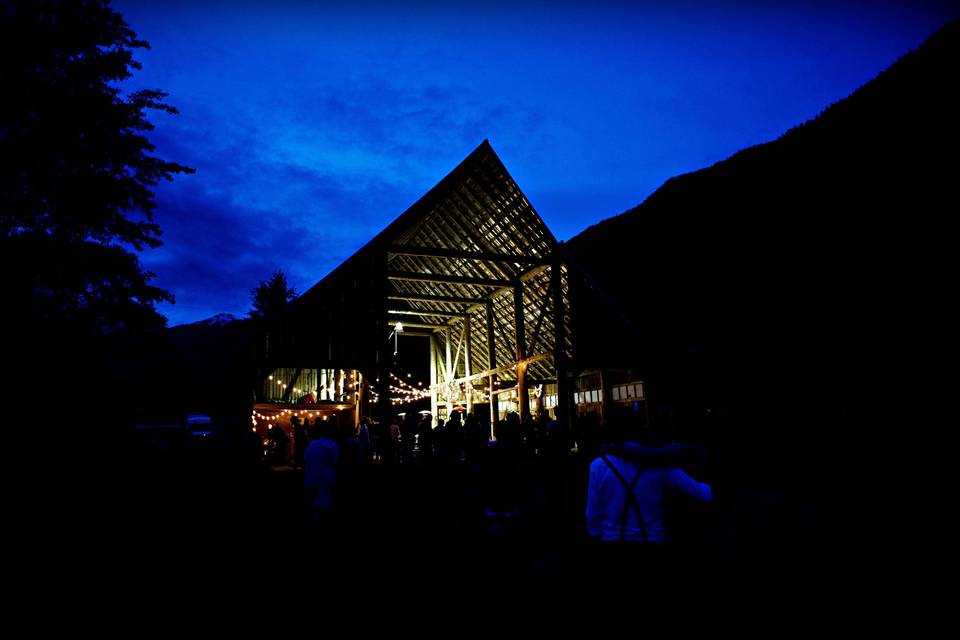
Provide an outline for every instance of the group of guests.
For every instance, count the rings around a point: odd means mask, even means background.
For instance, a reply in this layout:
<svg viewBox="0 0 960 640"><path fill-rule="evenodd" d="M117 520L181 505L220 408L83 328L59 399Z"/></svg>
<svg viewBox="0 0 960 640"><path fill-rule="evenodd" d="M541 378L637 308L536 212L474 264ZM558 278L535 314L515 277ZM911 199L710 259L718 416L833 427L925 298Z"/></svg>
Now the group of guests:
<svg viewBox="0 0 960 640"><path fill-rule="evenodd" d="M525 437L517 415L511 414L498 424L494 440L490 438L490 427L475 415L462 412L454 412L446 420L440 419L434 427L431 414L406 414L400 419L377 423L363 417L358 426L338 424L335 416L324 421L318 420L308 432L310 441L303 454L305 467L304 486L313 492L311 511L315 520L327 520L337 500L344 501L351 484L364 476L363 467L372 462L387 465L417 465L442 471L458 468L462 462L466 468L479 473L482 467L485 474L484 484L491 485L492 503L511 503L496 497L516 493L512 470L518 465L531 438ZM299 426L297 420L294 424L295 433Z"/></svg>
<svg viewBox="0 0 960 640"><path fill-rule="evenodd" d="M502 515L517 509L517 471L532 452L546 460L569 456L572 440L556 420L524 427L513 412L497 424L495 438L490 440L488 426L473 415L456 413L433 427L430 415L411 414L390 423L374 424L364 418L358 426L340 424L335 417L317 422L308 430L310 441L303 454L305 466L304 484L312 493L311 514L315 521L328 520L338 498L342 500L354 474L374 459L384 464L430 464L442 469L464 461L466 468L482 469L484 481L490 490L486 494L488 511ZM606 441L581 454L590 467L585 512L586 527L591 536L611 548L644 549L661 546L666 539L664 523L664 496L673 491L698 501L711 502L712 487L689 474L703 459L703 448L695 445L655 443L644 439L644 430L624 422L610 429ZM640 553L649 558L649 550Z"/></svg>

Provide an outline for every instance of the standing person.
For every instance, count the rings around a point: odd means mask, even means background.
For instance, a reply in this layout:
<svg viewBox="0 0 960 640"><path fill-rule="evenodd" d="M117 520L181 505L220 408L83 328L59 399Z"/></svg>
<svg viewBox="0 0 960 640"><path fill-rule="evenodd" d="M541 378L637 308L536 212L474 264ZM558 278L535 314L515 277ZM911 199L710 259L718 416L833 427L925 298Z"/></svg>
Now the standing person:
<svg viewBox="0 0 960 640"><path fill-rule="evenodd" d="M419 461L424 464L430 463L432 457L433 449L432 434L433 436L432 421L432 414L424 414L418 425L417 440L419 452Z"/></svg>
<svg viewBox="0 0 960 640"><path fill-rule="evenodd" d="M290 439L283 428L278 424L272 424L269 429L268 434L268 438L270 445L269 453L268 457L270 466L280 466L288 464L289 460L289 453Z"/></svg>
<svg viewBox="0 0 960 640"><path fill-rule="evenodd" d="M417 418L418 415L412 411L407 411L400 426L400 435L401 459L404 464L412 464L414 460L413 452L416 439L416 434L418 425Z"/></svg>
<svg viewBox="0 0 960 640"><path fill-rule="evenodd" d="M665 492L674 491L704 502L712 501L712 486L696 480L675 465L679 458L671 452L675 448L649 448L640 446L638 429L618 425L620 445L601 450L590 466L586 512L587 530L600 544L598 565L601 569L615 567L627 572L638 571L654 579L661 574L665 536L663 516L663 503Z"/></svg>
<svg viewBox="0 0 960 640"><path fill-rule="evenodd" d="M391 464L398 462L399 458L399 452L401 437L401 431L395 415L390 421L386 436L386 446L387 450L386 455L386 461Z"/></svg>
<svg viewBox="0 0 960 640"><path fill-rule="evenodd" d="M306 467L303 485L313 493L310 511L313 520L318 523L328 523L334 504L334 495L339 457L339 449L335 439L336 435L336 421L323 421L318 419L315 424L315 438L307 448L304 456Z"/></svg>
<svg viewBox="0 0 960 640"><path fill-rule="evenodd" d="M336 496L336 500L339 518L345 521L352 521L358 512L366 481L366 466L368 462L368 453L364 443L358 438L358 427L344 420L337 429L337 443L339 450L339 458Z"/></svg>
<svg viewBox="0 0 960 640"><path fill-rule="evenodd" d="M469 466L474 467L478 466L487 445L488 438L485 432L485 428L480 422L475 413L470 413L466 418L463 429L463 446L466 460Z"/></svg>
<svg viewBox="0 0 960 640"><path fill-rule="evenodd" d="M441 438L441 450L440 454L443 462L448 465L459 463L462 449L462 442L463 438L462 434L461 415L461 411L453 411L444 425Z"/></svg>
<svg viewBox="0 0 960 640"><path fill-rule="evenodd" d="M487 515L513 517L517 512L520 496L520 444L518 428L519 423L515 413L508 413L505 419L498 422L494 428L495 439L489 442L483 458L482 472L483 498Z"/></svg>
<svg viewBox="0 0 960 640"><path fill-rule="evenodd" d="M291 423L293 432L294 466L301 469L304 465L304 455L307 444L306 431L306 425L301 423L300 418L296 415L291 416Z"/></svg>
<svg viewBox="0 0 960 640"><path fill-rule="evenodd" d="M365 461L369 463L371 452L371 436L369 428L369 418L365 416L361 417L357 433L357 439L360 444L365 456Z"/></svg>

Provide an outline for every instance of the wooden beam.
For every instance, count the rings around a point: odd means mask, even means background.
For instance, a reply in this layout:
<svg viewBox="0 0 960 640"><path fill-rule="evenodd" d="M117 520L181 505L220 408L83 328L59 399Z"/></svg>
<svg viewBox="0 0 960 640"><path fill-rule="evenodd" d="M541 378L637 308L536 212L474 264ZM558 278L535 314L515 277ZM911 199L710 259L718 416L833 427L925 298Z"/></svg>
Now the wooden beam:
<svg viewBox="0 0 960 640"><path fill-rule="evenodd" d="M478 310L489 300L493 300L513 291L514 281L509 284L491 293L485 298L479 300L473 305L467 309L467 313L473 313ZM523 283L529 281L546 270L548 266L542 265L538 265L523 273L517 278L517 282Z"/></svg>
<svg viewBox="0 0 960 640"><path fill-rule="evenodd" d="M554 318L554 363L557 379L557 402L555 413L559 424L569 429L571 425L570 396L569 385L567 378L567 361L565 323L566 311L563 304L562 271L562 262L558 259L551 266L551 294L554 300L553 306Z"/></svg>
<svg viewBox="0 0 960 640"><path fill-rule="evenodd" d="M464 321L463 333L465 345L464 358L464 370L465 376L469 378L471 374L471 320L468 315ZM473 414L473 394L472 385L467 385L466 389L467 399L467 412Z"/></svg>
<svg viewBox="0 0 960 640"><path fill-rule="evenodd" d="M451 338L452 330L448 327L444 330L445 354L445 373L444 380L446 384L455 377L453 368L451 348Z"/></svg>
<svg viewBox="0 0 960 640"><path fill-rule="evenodd" d="M288 403L292 391L294 387L298 382L303 368L296 368L293 376L290 383L284 389L282 397L282 403Z"/></svg>
<svg viewBox="0 0 960 640"><path fill-rule="evenodd" d="M529 418L529 397L526 380L526 370L527 366L523 361L526 357L525 320L523 298L523 286L521 282L514 286L514 310L516 345L517 376L518 400L518 411L521 424L525 423Z"/></svg>
<svg viewBox="0 0 960 640"><path fill-rule="evenodd" d="M418 281L423 282L467 285L499 288L504 287L511 287L514 283L509 280L481 278L475 278L436 274L428 274L415 272L393 271L388 271L387 275L388 279L393 280Z"/></svg>
<svg viewBox="0 0 960 640"><path fill-rule="evenodd" d="M535 351L539 340L539 336L542 323L548 311L549 302L551 299L550 295L543 295L540 311L529 346L530 349Z"/></svg>
<svg viewBox="0 0 960 640"><path fill-rule="evenodd" d="M490 421L490 427L491 431L489 437L493 440L498 418L498 400L495 394L495 388L496 376L492 371L496 369L497 364L495 347L494 320L493 300L486 301L486 318L488 351L489 355L488 360L488 385Z"/></svg>
<svg viewBox="0 0 960 640"><path fill-rule="evenodd" d="M387 300L402 301L414 301L439 302L453 304L483 304L487 298L452 296L440 296L424 294L402 293L395 293L387 296Z"/></svg>
<svg viewBox="0 0 960 640"><path fill-rule="evenodd" d="M356 375L355 394L354 400L355 404L354 426L355 428L359 427L361 416L361 409L364 395L363 392L363 375L358 371Z"/></svg>
<svg viewBox="0 0 960 640"><path fill-rule="evenodd" d="M456 378L450 381L456 384L465 383L493 375L504 373L515 370L518 364L522 364L528 366L532 364L552 357L551 353L542 353L527 358L519 363L514 363L501 367L487 370L464 377Z"/></svg>
<svg viewBox="0 0 960 640"><path fill-rule="evenodd" d="M387 313L394 315L409 315L432 316L458 318L467 317L468 314L461 312L453 312L436 309L427 309L421 310L412 309L408 310L388 310Z"/></svg>
<svg viewBox="0 0 960 640"><path fill-rule="evenodd" d="M389 372L393 358L391 354L388 336L388 326L385 312L388 306L386 296L391 288L389 281L386 276L388 265L388 255L384 252L376 252L373 257L372 272L375 287L373 305L373 312L377 314L374 319L377 331L375 340L377 345L375 377L378 400L376 412L377 419L388 424L393 410L390 394Z"/></svg>
<svg viewBox="0 0 960 640"><path fill-rule="evenodd" d="M427 247L393 245L388 249L392 254L444 258L456 258L468 260L521 263L526 264L548 264L548 258L533 256L515 255L492 252L472 251Z"/></svg>
<svg viewBox="0 0 960 640"><path fill-rule="evenodd" d="M516 361L521 361L525 359L526 355L525 320L523 298L523 286L519 282L514 288L514 305L515 337Z"/></svg>
<svg viewBox="0 0 960 640"><path fill-rule="evenodd" d="M437 383L438 385L437 364L437 353L436 336L432 335L430 337L430 354L429 352L430 364L429 372L430 378L430 394L431 418L431 428L437 425L438 404Z"/></svg>
<svg viewBox="0 0 960 640"><path fill-rule="evenodd" d="M449 325L441 324L434 324L414 322L409 322L400 320L404 327L408 327L426 329L437 330L446 329ZM402 331L398 334L402 336L404 332Z"/></svg>
<svg viewBox="0 0 960 640"><path fill-rule="evenodd" d="M460 356L464 338L462 329L459 337L455 354L453 360L453 370L456 371L459 369ZM447 331L452 335L452 329Z"/></svg>

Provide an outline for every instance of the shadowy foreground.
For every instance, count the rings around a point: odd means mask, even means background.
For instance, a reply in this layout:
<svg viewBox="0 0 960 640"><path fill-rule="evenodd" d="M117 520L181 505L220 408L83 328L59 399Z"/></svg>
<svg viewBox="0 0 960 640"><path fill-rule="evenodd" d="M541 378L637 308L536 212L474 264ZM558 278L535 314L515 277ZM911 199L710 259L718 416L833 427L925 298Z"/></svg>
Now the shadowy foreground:
<svg viewBox="0 0 960 640"><path fill-rule="evenodd" d="M600 553L586 535L583 519L587 461L573 453L554 465L536 457L527 461L516 478L516 513L495 515L485 508L484 475L468 465L371 464L355 475L332 522L322 527L308 518L301 470L235 463L209 450L138 447L116 470L87 534L94 538L79 558L81 597L107 606L96 611L107 620L129 615L140 622L204 619L219 625L258 624L284 632L292 625L333 625L357 629L388 628L432 629L450 633L516 624L567 627L637 619L652 612L674 624L699 624L713 619L703 613L739 616L786 609L821 615L833 609L848 586L865 578L846 545L832 539L836 505L817 492L789 485L767 486L713 477L715 499L712 505L668 504L668 547L665 571L645 573Z"/></svg>

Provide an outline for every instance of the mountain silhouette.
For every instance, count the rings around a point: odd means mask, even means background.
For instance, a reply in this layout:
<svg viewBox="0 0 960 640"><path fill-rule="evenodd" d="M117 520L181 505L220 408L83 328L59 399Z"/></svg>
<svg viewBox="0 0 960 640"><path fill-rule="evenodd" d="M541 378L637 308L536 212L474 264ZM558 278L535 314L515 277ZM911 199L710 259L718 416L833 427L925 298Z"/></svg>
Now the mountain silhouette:
<svg viewBox="0 0 960 640"><path fill-rule="evenodd" d="M935 353L946 330L945 311L953 277L948 266L953 234L949 232L957 207L958 98L955 90L960 54L960 23L954 21L848 97L774 141L748 148L710 167L670 179L639 206L586 229L567 243L568 252L604 295L587 286L575 292L577 351L601 364L634 366L647 380L651 395L680 405L726 411L742 424L753 423L752 437L788 422L799 432L838 423L863 424L885 414L893 400L903 405L923 404L928 385L920 379L922 357Z"/></svg>
<svg viewBox="0 0 960 640"><path fill-rule="evenodd" d="M190 325L219 326L223 326L237 321L239 319L231 313L218 313L205 319L188 324Z"/></svg>

